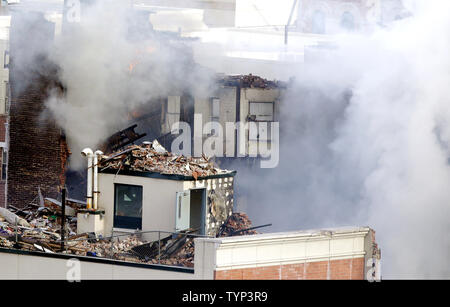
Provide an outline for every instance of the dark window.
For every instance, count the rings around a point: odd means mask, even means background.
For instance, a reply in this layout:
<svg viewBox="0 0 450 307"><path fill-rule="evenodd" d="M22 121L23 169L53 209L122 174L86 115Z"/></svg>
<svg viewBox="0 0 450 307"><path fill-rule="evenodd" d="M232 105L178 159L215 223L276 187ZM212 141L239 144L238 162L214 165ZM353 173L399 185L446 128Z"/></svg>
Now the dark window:
<svg viewBox="0 0 450 307"><path fill-rule="evenodd" d="M142 186L127 185L121 184L115 184L115 193L114 216L114 227L120 228L133 229L142 229Z"/></svg>

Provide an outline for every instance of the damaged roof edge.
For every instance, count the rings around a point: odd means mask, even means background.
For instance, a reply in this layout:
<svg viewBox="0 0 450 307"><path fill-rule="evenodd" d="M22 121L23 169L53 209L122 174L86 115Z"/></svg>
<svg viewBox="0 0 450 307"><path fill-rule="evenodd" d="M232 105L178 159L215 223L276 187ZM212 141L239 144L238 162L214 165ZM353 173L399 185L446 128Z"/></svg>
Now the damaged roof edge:
<svg viewBox="0 0 450 307"><path fill-rule="evenodd" d="M120 175L135 176L151 178L159 179L163 179L183 181L192 181L197 180L192 176L187 176L176 174L166 174L154 172L146 171L141 171L123 170L117 171L119 170L108 168L110 169L99 170L99 173L114 174ZM210 175L196 178L198 180L215 179L219 178L234 177L237 172L235 171L229 171L231 172L220 174Z"/></svg>

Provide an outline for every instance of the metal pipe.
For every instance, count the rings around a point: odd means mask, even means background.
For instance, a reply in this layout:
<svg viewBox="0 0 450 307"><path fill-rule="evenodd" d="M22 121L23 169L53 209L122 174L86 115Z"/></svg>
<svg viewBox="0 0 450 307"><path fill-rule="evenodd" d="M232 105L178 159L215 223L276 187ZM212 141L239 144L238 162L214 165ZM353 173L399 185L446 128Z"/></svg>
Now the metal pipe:
<svg viewBox="0 0 450 307"><path fill-rule="evenodd" d="M289 27L291 23L292 18L294 10L297 4L297 0L294 0L290 13L289 18L286 25L285 26L285 33L284 42L286 46L288 43L288 35Z"/></svg>
<svg viewBox="0 0 450 307"><path fill-rule="evenodd" d="M92 169L93 163L93 155L94 157L92 150L89 148L85 148L81 153L82 155L87 157L88 158L87 179L87 209L91 209L92 207L92 187L93 167Z"/></svg>
<svg viewBox="0 0 450 307"><path fill-rule="evenodd" d="M97 210L98 208L98 193L99 195L98 186L98 156L103 154L103 152L99 150L96 150L94 154L94 159L93 163L94 163L93 183L94 190L93 193L94 201L93 206L94 210Z"/></svg>

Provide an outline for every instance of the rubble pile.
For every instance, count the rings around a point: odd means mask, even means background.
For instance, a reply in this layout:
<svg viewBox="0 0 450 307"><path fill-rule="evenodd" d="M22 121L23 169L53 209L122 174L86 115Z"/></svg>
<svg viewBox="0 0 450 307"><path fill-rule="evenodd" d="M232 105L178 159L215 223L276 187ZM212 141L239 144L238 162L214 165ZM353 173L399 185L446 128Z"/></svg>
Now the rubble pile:
<svg viewBox="0 0 450 307"><path fill-rule="evenodd" d="M127 170L147 172L154 172L164 174L171 174L194 177L194 179L213 175L230 173L230 171L217 168L214 165L205 155L201 158L186 157L182 155L177 155L169 152L155 140L152 142L141 146L135 145L129 145L124 151L107 156L102 156L99 164L102 170L110 168L119 170Z"/></svg>
<svg viewBox="0 0 450 307"><path fill-rule="evenodd" d="M246 75L223 76L218 78L218 82L223 84L227 86L239 86L245 88L251 88L272 89L281 87L285 87L283 83L278 81L271 81L255 75L250 74Z"/></svg>
<svg viewBox="0 0 450 307"><path fill-rule="evenodd" d="M23 209L11 208L7 209L1 208L0 215L0 247L21 249L31 251L39 251L49 253L55 253L62 252L76 255L108 258L126 261L151 264L161 264L175 266L194 267L194 247L195 229L190 229L165 237L158 241L146 242L142 240L136 235L107 238L96 237L93 233L76 234L71 230L76 228L76 217L67 216L67 236L64 251L61 250L60 219L60 207L58 207L52 199L52 204L46 204L50 207L45 206L36 208L28 207ZM233 213L220 228L218 236L222 237L226 236L256 234L256 230L248 229L253 226L246 213ZM9 221L16 221L14 224Z"/></svg>
<svg viewBox="0 0 450 307"><path fill-rule="evenodd" d="M247 235L258 234L258 232L248 228L252 228L252 223L248 217L245 213L234 212L228 218L225 222L219 229L217 237L222 237L236 235Z"/></svg>
<svg viewBox="0 0 450 307"><path fill-rule="evenodd" d="M40 207L35 205L31 205L21 210L10 205L8 209L0 208L0 237L1 241L0 246L5 247L13 247L26 250L33 251L56 252L60 251L61 246L60 239L61 217L57 212L47 207ZM68 235L75 235L72 229L76 229L76 219L72 217L67 217L66 230Z"/></svg>
<svg viewBox="0 0 450 307"><path fill-rule="evenodd" d="M130 249L135 246L140 245L145 243L135 235L124 237L118 237L113 240L97 239L89 239L89 234L84 234L82 235L77 235L75 239L70 238L68 243L71 249L76 248L75 254L80 255L84 255L117 259L124 260L120 257L126 257Z"/></svg>
<svg viewBox="0 0 450 307"><path fill-rule="evenodd" d="M0 236L0 247L4 247L11 248L14 246L14 243L8 240L7 239Z"/></svg>

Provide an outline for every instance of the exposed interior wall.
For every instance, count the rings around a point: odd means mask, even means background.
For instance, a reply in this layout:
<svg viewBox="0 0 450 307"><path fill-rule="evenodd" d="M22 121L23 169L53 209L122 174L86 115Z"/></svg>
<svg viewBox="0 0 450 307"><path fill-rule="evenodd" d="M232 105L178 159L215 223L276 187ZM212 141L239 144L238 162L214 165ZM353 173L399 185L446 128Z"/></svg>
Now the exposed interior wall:
<svg viewBox="0 0 450 307"><path fill-rule="evenodd" d="M219 104L220 108L220 113L219 122L223 130L223 154L225 157L226 150L229 145L234 151L235 145L234 132L231 138L226 136L226 122L234 123L237 121L236 114L236 87L232 87L222 86L217 89L214 95L214 97L220 100ZM202 119L202 129L206 122L212 121L211 114L212 114L211 107L211 100L213 97L201 98L203 97L195 97L195 114L200 114ZM203 134L202 139L203 143L208 136ZM194 127L191 125L191 129Z"/></svg>
<svg viewBox="0 0 450 307"><path fill-rule="evenodd" d="M217 233L220 227L233 212L234 200L234 178L230 176L230 177L211 179L192 181L185 181L184 186L184 190L200 188L206 188L206 217L205 215L206 225L205 234L211 236L215 236Z"/></svg>
<svg viewBox="0 0 450 307"><path fill-rule="evenodd" d="M245 88L241 88L240 109L240 122L247 123L248 121L247 116L248 118L250 108L249 105L250 102L274 102L274 121L277 108L276 105L280 103L280 99L282 91L278 89L265 89ZM245 140L248 141L244 146L244 144L240 143L241 147L239 148L245 148L245 154L249 156L249 153L258 153L258 141L249 141L249 136L249 132L250 131L246 130L245 135L246 135Z"/></svg>
<svg viewBox="0 0 450 307"><path fill-rule="evenodd" d="M203 234L202 227L204 227L205 221L205 213L204 215L206 204L206 194L204 193L205 189L195 189L191 190L190 197L190 222L189 227L193 229L199 229L201 234Z"/></svg>

